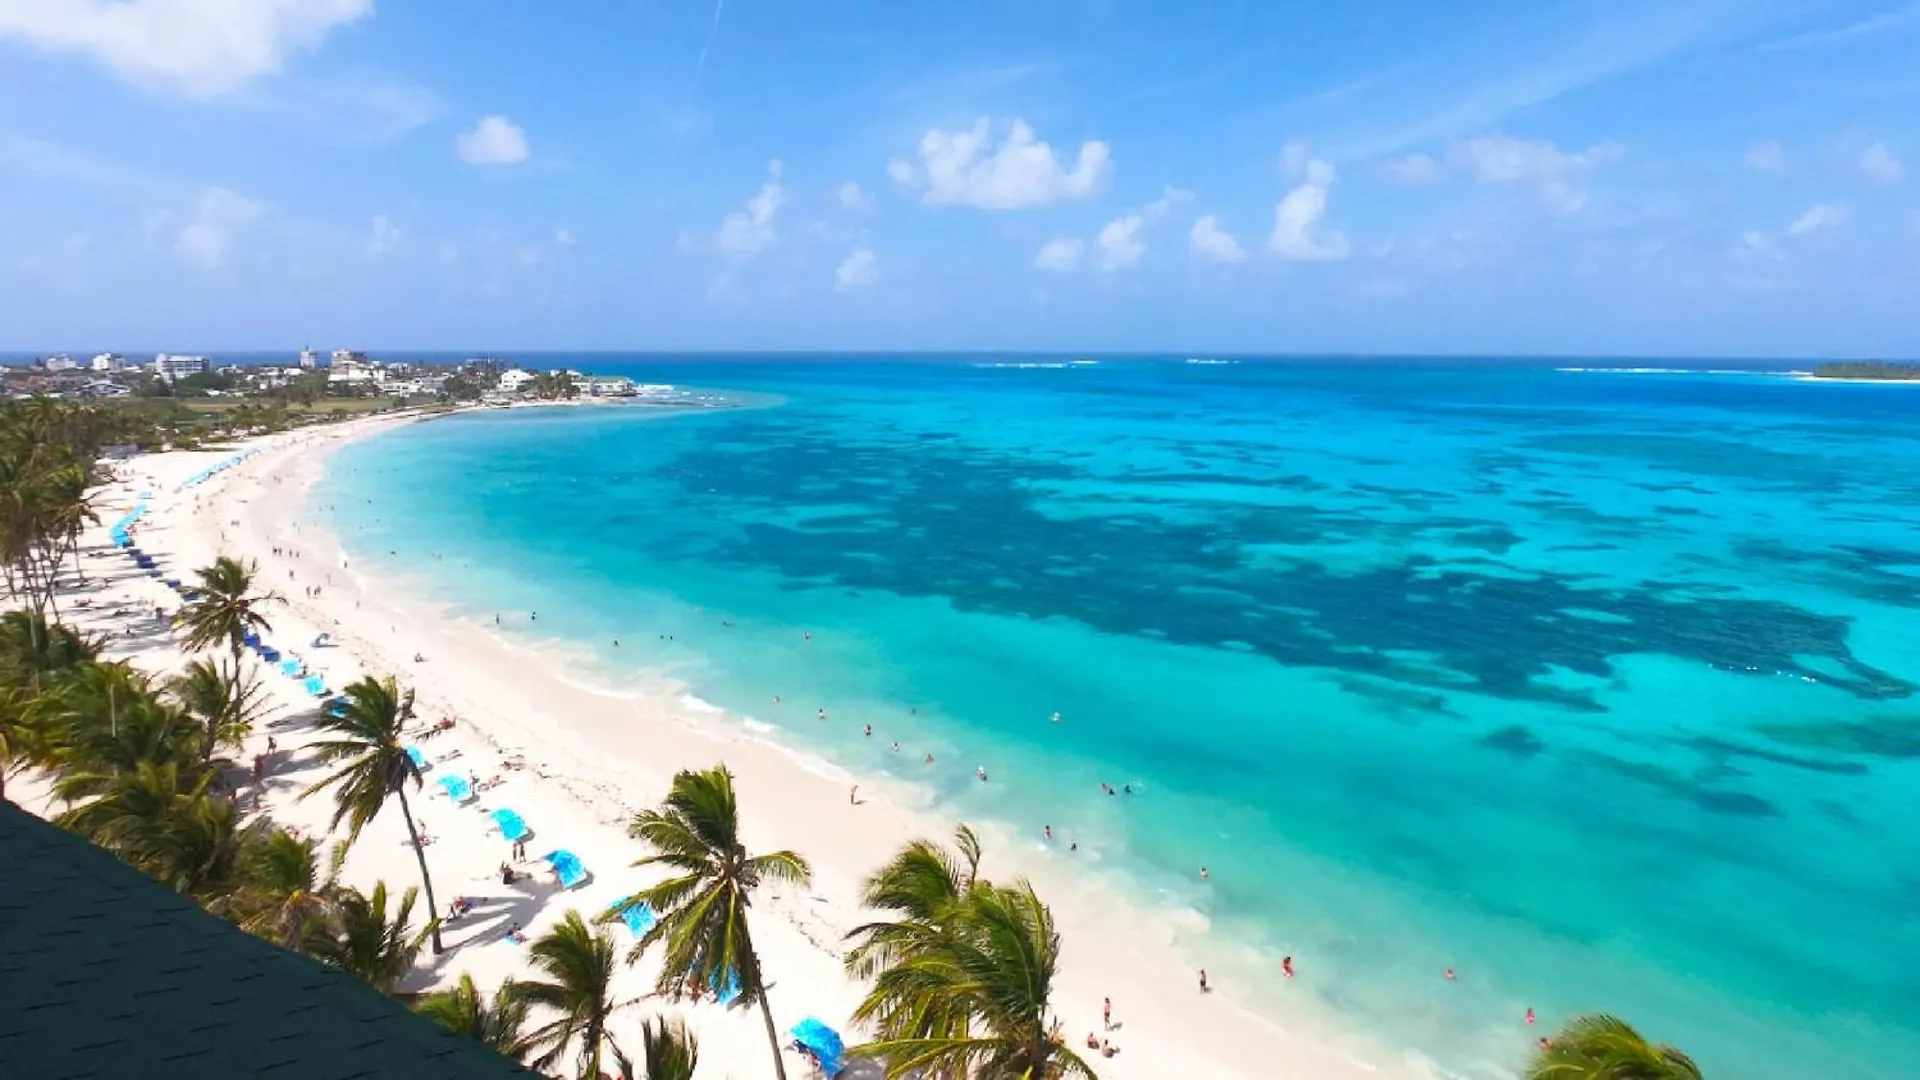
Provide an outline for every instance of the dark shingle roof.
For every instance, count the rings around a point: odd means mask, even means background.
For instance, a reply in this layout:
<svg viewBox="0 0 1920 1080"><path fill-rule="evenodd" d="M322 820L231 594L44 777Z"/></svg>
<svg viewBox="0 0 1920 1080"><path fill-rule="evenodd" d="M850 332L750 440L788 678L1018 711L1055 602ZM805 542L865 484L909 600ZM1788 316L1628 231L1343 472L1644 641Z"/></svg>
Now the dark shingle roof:
<svg viewBox="0 0 1920 1080"><path fill-rule="evenodd" d="M42 1080L89 1077L138 1080L192 1076L198 1080L251 1077L321 1080L357 1078L525 1078L532 1074L469 1040L454 1036L356 979L256 938L213 916L86 841L0 801L0 1077Z"/></svg>

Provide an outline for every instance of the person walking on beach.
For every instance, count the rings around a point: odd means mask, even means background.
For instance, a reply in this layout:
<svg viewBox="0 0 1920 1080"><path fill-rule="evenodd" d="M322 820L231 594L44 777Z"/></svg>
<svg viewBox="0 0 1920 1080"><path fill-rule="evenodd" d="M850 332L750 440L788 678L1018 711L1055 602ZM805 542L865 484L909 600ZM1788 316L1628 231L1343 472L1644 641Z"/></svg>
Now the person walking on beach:
<svg viewBox="0 0 1920 1080"><path fill-rule="evenodd" d="M1112 1010L1112 1005L1110 997L1103 999L1103 1029L1107 1031L1112 1031L1112 1026L1111 1016Z"/></svg>
<svg viewBox="0 0 1920 1080"><path fill-rule="evenodd" d="M850 788L850 805L858 805L857 793L858 785L856 784Z"/></svg>
<svg viewBox="0 0 1920 1080"><path fill-rule="evenodd" d="M1210 986L1206 969L1200 969L1199 974L1199 988L1202 993L1206 993L1210 992Z"/></svg>

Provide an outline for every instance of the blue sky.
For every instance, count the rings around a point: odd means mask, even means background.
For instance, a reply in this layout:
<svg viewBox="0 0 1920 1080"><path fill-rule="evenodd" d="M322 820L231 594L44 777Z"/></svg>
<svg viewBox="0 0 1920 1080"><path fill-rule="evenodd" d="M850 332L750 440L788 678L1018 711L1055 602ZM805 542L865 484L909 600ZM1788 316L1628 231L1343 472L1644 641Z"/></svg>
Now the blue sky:
<svg viewBox="0 0 1920 1080"><path fill-rule="evenodd" d="M377 349L988 349L1870 356L1920 354L1920 4L1883 0L1356 1L940 0L0 0L0 349L213 349L344 347Z"/></svg>

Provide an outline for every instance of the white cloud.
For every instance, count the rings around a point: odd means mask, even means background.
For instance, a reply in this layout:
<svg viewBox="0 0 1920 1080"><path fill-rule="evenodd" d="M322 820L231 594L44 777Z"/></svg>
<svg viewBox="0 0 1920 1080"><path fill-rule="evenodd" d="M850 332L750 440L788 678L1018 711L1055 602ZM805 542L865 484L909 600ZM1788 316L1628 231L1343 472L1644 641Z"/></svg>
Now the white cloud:
<svg viewBox="0 0 1920 1080"><path fill-rule="evenodd" d="M1334 167L1316 158L1303 165L1304 182L1288 191L1275 209L1275 229L1268 240L1268 248L1282 258L1293 261L1326 261L1344 259L1349 253L1350 247L1345 237L1338 231L1318 229L1326 209L1328 190L1336 178Z"/></svg>
<svg viewBox="0 0 1920 1080"><path fill-rule="evenodd" d="M852 210L864 210L870 207L872 201L870 195L862 189L858 182L848 181L841 184L837 191L838 200L843 207Z"/></svg>
<svg viewBox="0 0 1920 1080"><path fill-rule="evenodd" d="M748 199L743 208L728 215L723 221L716 235L715 243L720 251L738 259L752 258L778 242L778 234L775 228L775 218L786 201L786 193L782 184L783 164L777 159L768 163L768 178L757 193Z"/></svg>
<svg viewBox="0 0 1920 1080"><path fill-rule="evenodd" d="M877 256L871 248L862 248L851 252L836 270L836 291L849 292L869 285L878 277Z"/></svg>
<svg viewBox="0 0 1920 1080"><path fill-rule="evenodd" d="M1754 170L1767 173L1780 173L1786 168L1786 157L1783 145L1778 140L1758 140L1749 146L1743 157L1744 163Z"/></svg>
<svg viewBox="0 0 1920 1080"><path fill-rule="evenodd" d="M1435 159L1426 154L1413 154L1389 162L1386 167L1388 177L1398 183L1409 185L1420 185L1436 182L1440 176L1439 166Z"/></svg>
<svg viewBox="0 0 1920 1080"><path fill-rule="evenodd" d="M1483 183L1534 187L1543 202L1556 213L1575 214L1583 209L1587 200L1586 192L1575 180L1596 166L1618 159L1624 153L1618 145L1600 144L1583 151L1564 151L1550 141L1523 140L1501 135L1486 135L1467 140L1460 149L1465 162L1478 180Z"/></svg>
<svg viewBox="0 0 1920 1080"><path fill-rule="evenodd" d="M1246 260L1246 253L1239 243L1233 236L1221 229L1215 215L1209 214L1196 220L1190 232L1190 250L1194 257L1207 261L1227 263L1236 263Z"/></svg>
<svg viewBox="0 0 1920 1080"><path fill-rule="evenodd" d="M402 232L383 215L379 215L373 218L368 248L369 255L378 257L397 248L402 238Z"/></svg>
<svg viewBox="0 0 1920 1080"><path fill-rule="evenodd" d="M197 199L193 215L175 236L174 249L176 256L188 264L208 269L219 268L225 262L233 233L262 215L266 209L264 205L225 188L209 186Z"/></svg>
<svg viewBox="0 0 1920 1080"><path fill-rule="evenodd" d="M1903 175L1903 167L1884 142L1876 142L1865 151L1859 162L1861 170L1873 181L1885 184L1897 182Z"/></svg>
<svg viewBox="0 0 1920 1080"><path fill-rule="evenodd" d="M1098 251L1097 269L1103 272L1116 272L1130 269L1137 265L1145 252L1145 244L1137 237L1144 220L1140 214L1132 214L1110 222L1101 229L1096 240Z"/></svg>
<svg viewBox="0 0 1920 1080"><path fill-rule="evenodd" d="M1787 234L1796 236L1807 235L1820 231L1845 225L1850 220L1850 214L1846 207L1833 204L1817 204L1809 209L1787 227Z"/></svg>
<svg viewBox="0 0 1920 1080"><path fill-rule="evenodd" d="M1072 163L1063 161L1048 143L1036 140L1033 130L1023 120L1013 119L1003 140L995 147L990 120L981 117L969 130L950 132L930 130L921 138L918 163L895 159L888 163L888 174L904 186L924 190L922 200L929 205L957 205L996 210L1032 208L1089 196L1099 189L1110 171L1111 157L1107 143L1096 140L1084 142Z"/></svg>
<svg viewBox="0 0 1920 1080"><path fill-rule="evenodd" d="M1162 196L1142 206L1141 213L1148 218L1158 218L1165 215L1172 207L1189 201L1194 197L1191 191L1169 185L1163 188Z"/></svg>
<svg viewBox="0 0 1920 1080"><path fill-rule="evenodd" d="M1078 269L1084 248L1084 242L1077 238L1054 238L1045 243L1035 257L1033 265L1040 269L1061 273L1073 272Z"/></svg>
<svg viewBox="0 0 1920 1080"><path fill-rule="evenodd" d="M49 53L86 55L129 82L195 97L211 97L230 92L260 77L276 73L291 54L316 48L333 28L366 16L373 8L372 0L0 0L0 37L14 37Z"/></svg>
<svg viewBox="0 0 1920 1080"><path fill-rule="evenodd" d="M529 144L524 130L505 117L496 115L482 118L473 130L459 135L456 140L456 148L460 159L473 164L508 165L524 162L529 154Z"/></svg>
<svg viewBox="0 0 1920 1080"><path fill-rule="evenodd" d="M554 246L571 246L577 242L576 236L569 229L563 228L559 228L555 234L553 240Z"/></svg>

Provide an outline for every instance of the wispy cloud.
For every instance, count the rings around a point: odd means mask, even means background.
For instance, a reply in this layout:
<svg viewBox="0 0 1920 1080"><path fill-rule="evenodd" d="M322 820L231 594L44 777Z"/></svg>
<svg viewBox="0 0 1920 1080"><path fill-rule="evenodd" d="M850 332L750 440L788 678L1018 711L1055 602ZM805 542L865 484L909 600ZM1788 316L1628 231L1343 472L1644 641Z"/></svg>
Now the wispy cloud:
<svg viewBox="0 0 1920 1080"><path fill-rule="evenodd" d="M1805 32L1768 42L1759 47L1760 51L1769 52L1798 50L1827 45L1848 40L1874 36L1913 25L1920 20L1920 4L1912 4L1904 7L1883 12L1835 27Z"/></svg>
<svg viewBox="0 0 1920 1080"><path fill-rule="evenodd" d="M696 63L696 69L688 93L689 101L697 94L704 68L720 23L725 0L716 0L712 19Z"/></svg>

